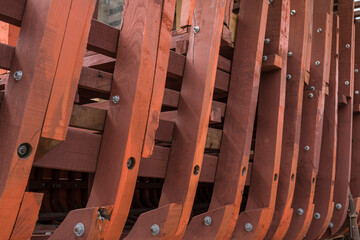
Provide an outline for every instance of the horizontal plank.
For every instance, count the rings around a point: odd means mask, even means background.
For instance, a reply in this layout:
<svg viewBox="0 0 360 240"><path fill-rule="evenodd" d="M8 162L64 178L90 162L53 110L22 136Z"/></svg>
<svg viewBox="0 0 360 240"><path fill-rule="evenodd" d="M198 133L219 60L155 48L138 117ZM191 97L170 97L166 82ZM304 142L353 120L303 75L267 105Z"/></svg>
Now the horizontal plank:
<svg viewBox="0 0 360 240"><path fill-rule="evenodd" d="M282 59L279 55L275 54L271 54L273 55L266 56L266 61L263 61L262 66L262 72L277 70L278 70L282 68Z"/></svg>
<svg viewBox="0 0 360 240"><path fill-rule="evenodd" d="M0 0L0 21L6 22L12 24L20 27L25 7L26 1L27 0Z"/></svg>
<svg viewBox="0 0 360 240"><path fill-rule="evenodd" d="M12 61L15 51L15 47L11 46L6 44L0 43L0 67L1 69L10 70L11 65Z"/></svg>

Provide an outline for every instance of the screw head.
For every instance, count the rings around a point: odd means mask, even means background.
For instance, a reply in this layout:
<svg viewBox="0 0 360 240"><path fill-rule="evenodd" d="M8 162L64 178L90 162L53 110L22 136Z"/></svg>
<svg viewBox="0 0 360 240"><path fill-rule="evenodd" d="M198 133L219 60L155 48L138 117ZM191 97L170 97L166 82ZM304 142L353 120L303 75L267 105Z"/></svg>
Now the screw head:
<svg viewBox="0 0 360 240"><path fill-rule="evenodd" d="M151 231L152 235L156 236L157 235L158 235L160 231L160 227L156 224L153 224L151 227Z"/></svg>
<svg viewBox="0 0 360 240"><path fill-rule="evenodd" d="M329 224L329 227L330 229L334 227L334 225L331 221Z"/></svg>
<svg viewBox="0 0 360 240"><path fill-rule="evenodd" d="M359 93L358 89L357 91L356 89L355 94L358 95Z"/></svg>
<svg viewBox="0 0 360 240"><path fill-rule="evenodd" d="M354 72L357 73L359 72L359 69L355 69Z"/></svg>
<svg viewBox="0 0 360 240"><path fill-rule="evenodd" d="M304 149L305 151L309 151L310 149L310 147L309 146L305 146Z"/></svg>
<svg viewBox="0 0 360 240"><path fill-rule="evenodd" d="M322 28L318 28L317 31L317 33L321 33L322 32Z"/></svg>
<svg viewBox="0 0 360 240"><path fill-rule="evenodd" d="M127 164L127 168L130 170L134 168L135 164L135 158L131 157L129 159L128 157Z"/></svg>
<svg viewBox="0 0 360 240"><path fill-rule="evenodd" d="M293 55L293 54L290 50L288 53L288 57L292 57Z"/></svg>
<svg viewBox="0 0 360 240"><path fill-rule="evenodd" d="M309 98L313 98L314 94L313 93L309 93L308 96Z"/></svg>
<svg viewBox="0 0 360 240"><path fill-rule="evenodd" d="M205 216L204 219L204 223L207 227L208 226L212 224L212 220L210 216Z"/></svg>
<svg viewBox="0 0 360 240"><path fill-rule="evenodd" d="M350 44L346 44L345 46L346 48L350 48Z"/></svg>
<svg viewBox="0 0 360 240"><path fill-rule="evenodd" d="M31 145L27 143L23 143L18 147L17 152L17 153L19 157L24 159L28 157L31 153L32 149Z"/></svg>
<svg viewBox="0 0 360 240"><path fill-rule="evenodd" d="M321 65L320 64L320 61L316 61L315 64L317 66Z"/></svg>
<svg viewBox="0 0 360 240"><path fill-rule="evenodd" d="M21 80L22 76L23 76L23 72L20 70L19 70L15 72L14 75L13 74L15 80L17 81Z"/></svg>
<svg viewBox="0 0 360 240"><path fill-rule="evenodd" d="M263 56L262 60L265 61L267 61L268 57L267 56Z"/></svg>
<svg viewBox="0 0 360 240"><path fill-rule="evenodd" d="M251 223L246 223L245 225L245 229L248 233L249 232L253 230L253 227Z"/></svg>
<svg viewBox="0 0 360 240"><path fill-rule="evenodd" d="M348 86L350 84L349 81L345 81L345 85Z"/></svg>
<svg viewBox="0 0 360 240"><path fill-rule="evenodd" d="M198 26L194 26L193 31L195 34L199 32L200 31L200 27Z"/></svg>
<svg viewBox="0 0 360 240"><path fill-rule="evenodd" d="M272 4L274 0L269 0L269 4Z"/></svg>
<svg viewBox="0 0 360 240"><path fill-rule="evenodd" d="M76 224L74 228L74 232L76 236L80 236L79 237L83 235L85 231L85 228L83 223L80 222Z"/></svg>
<svg viewBox="0 0 360 240"><path fill-rule="evenodd" d="M291 10L291 14L293 17L296 13L296 10Z"/></svg>
<svg viewBox="0 0 360 240"><path fill-rule="evenodd" d="M271 38L266 38L264 41L265 44L269 44L271 40L269 39Z"/></svg>
<svg viewBox="0 0 360 240"><path fill-rule="evenodd" d="M335 206L336 209L339 210L342 208L342 205L339 203L338 202Z"/></svg>
<svg viewBox="0 0 360 240"><path fill-rule="evenodd" d="M287 74L287 78L289 81L292 77L290 74Z"/></svg>
<svg viewBox="0 0 360 240"><path fill-rule="evenodd" d="M112 100L114 104L117 104L119 102L120 98L118 95L116 95L112 97Z"/></svg>
<svg viewBox="0 0 360 240"><path fill-rule="evenodd" d="M314 91L316 89L314 88L316 87L312 86L311 85L310 90Z"/></svg>
<svg viewBox="0 0 360 240"><path fill-rule="evenodd" d="M302 208L298 208L300 209L297 209L297 214L300 216L304 214L304 210Z"/></svg>
<svg viewBox="0 0 360 240"><path fill-rule="evenodd" d="M316 219L320 219L321 216L320 213L316 212L315 214L314 212L314 218Z"/></svg>

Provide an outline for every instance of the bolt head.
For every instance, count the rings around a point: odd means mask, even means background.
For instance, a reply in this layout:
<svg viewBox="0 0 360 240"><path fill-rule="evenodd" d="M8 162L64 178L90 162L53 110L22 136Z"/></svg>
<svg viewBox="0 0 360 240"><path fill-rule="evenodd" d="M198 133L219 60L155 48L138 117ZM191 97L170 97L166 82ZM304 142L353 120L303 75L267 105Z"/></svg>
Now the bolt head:
<svg viewBox="0 0 360 240"><path fill-rule="evenodd" d="M80 236L79 237L83 235L85 231L85 228L83 223L80 222L76 224L74 228L74 232L76 236Z"/></svg>
<svg viewBox="0 0 360 240"><path fill-rule="evenodd" d="M346 44L345 46L346 48L350 48L350 44Z"/></svg>
<svg viewBox="0 0 360 240"><path fill-rule="evenodd" d="M292 77L290 74L287 74L287 78L289 81Z"/></svg>
<svg viewBox="0 0 360 240"><path fill-rule="evenodd" d="M157 235L159 234L160 230L160 229L159 225L155 224L154 223L151 227L151 231L152 235L156 236Z"/></svg>
<svg viewBox="0 0 360 240"><path fill-rule="evenodd" d="M321 65L320 64L320 61L316 61L315 64L317 66Z"/></svg>
<svg viewBox="0 0 360 240"><path fill-rule="evenodd" d="M350 84L349 81L345 81L345 85L348 86Z"/></svg>
<svg viewBox="0 0 360 240"><path fill-rule="evenodd" d="M112 100L114 104L117 104L119 102L120 98L118 95L116 95L112 97Z"/></svg>
<svg viewBox="0 0 360 240"><path fill-rule="evenodd" d="M321 33L322 32L322 28L318 28L317 31L317 33Z"/></svg>
<svg viewBox="0 0 360 240"><path fill-rule="evenodd" d="M292 57L293 55L293 54L290 50L288 53L288 57Z"/></svg>
<svg viewBox="0 0 360 240"><path fill-rule="evenodd" d="M208 226L212 224L212 220L210 216L205 216L204 219L204 223L207 227Z"/></svg>
<svg viewBox="0 0 360 240"><path fill-rule="evenodd" d="M358 89L357 91L356 89L355 94L358 95L359 93Z"/></svg>
<svg viewBox="0 0 360 240"><path fill-rule="evenodd" d="M266 38L264 41L265 44L269 44L271 40L269 39L271 38Z"/></svg>
<svg viewBox="0 0 360 240"><path fill-rule="evenodd" d="M309 151L310 149L310 147L309 146L305 146L304 149L305 151Z"/></svg>
<svg viewBox="0 0 360 240"><path fill-rule="evenodd" d="M14 75L13 74L15 80L17 81L21 80L22 76L23 76L23 72L20 70L19 70L15 72Z"/></svg>
<svg viewBox="0 0 360 240"><path fill-rule="evenodd" d="M253 230L253 227L251 223L246 223L245 225L245 229L248 233L249 232Z"/></svg>
<svg viewBox="0 0 360 240"><path fill-rule="evenodd" d="M334 227L334 225L331 221L329 224L329 227L330 229Z"/></svg>
<svg viewBox="0 0 360 240"><path fill-rule="evenodd" d="M339 210L342 208L342 205L339 203L338 202L335 206L336 209Z"/></svg>
<svg viewBox="0 0 360 240"><path fill-rule="evenodd" d="M128 157L127 164L127 168L130 170L134 168L135 164L135 158L131 157L129 159Z"/></svg>
<svg viewBox="0 0 360 240"><path fill-rule="evenodd" d="M308 96L309 98L313 98L314 94L313 93L309 93Z"/></svg>
<svg viewBox="0 0 360 240"><path fill-rule="evenodd" d="M311 85L310 90L314 91L316 89L314 88L316 87L312 86Z"/></svg>
<svg viewBox="0 0 360 240"><path fill-rule="evenodd" d="M274 0L269 0L269 4L272 4Z"/></svg>
<svg viewBox="0 0 360 240"><path fill-rule="evenodd" d="M314 212L314 218L316 219L320 219L321 216L320 213L316 212L315 214Z"/></svg>
<svg viewBox="0 0 360 240"><path fill-rule="evenodd" d="M304 214L304 210L302 208L298 208L300 209L297 209L297 214L300 216Z"/></svg>
<svg viewBox="0 0 360 240"><path fill-rule="evenodd" d="M267 61L268 57L267 56L263 56L262 60L265 61Z"/></svg>
<svg viewBox="0 0 360 240"><path fill-rule="evenodd" d="M193 31L196 35L200 30L200 27L198 26L194 26Z"/></svg>
<svg viewBox="0 0 360 240"><path fill-rule="evenodd" d="M354 72L357 73L359 72L359 69L355 69Z"/></svg>
<svg viewBox="0 0 360 240"><path fill-rule="evenodd" d="M293 17L296 13L296 10L291 10L291 14Z"/></svg>

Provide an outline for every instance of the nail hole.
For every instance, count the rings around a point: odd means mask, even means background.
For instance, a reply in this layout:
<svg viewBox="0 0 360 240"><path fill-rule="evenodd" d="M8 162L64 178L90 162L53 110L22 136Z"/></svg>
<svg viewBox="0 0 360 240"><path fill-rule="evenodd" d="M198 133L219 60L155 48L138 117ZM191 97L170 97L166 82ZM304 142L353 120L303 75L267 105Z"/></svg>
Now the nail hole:
<svg viewBox="0 0 360 240"><path fill-rule="evenodd" d="M312 184L315 184L315 178L312 178Z"/></svg>
<svg viewBox="0 0 360 240"><path fill-rule="evenodd" d="M246 167L243 167L242 172L242 176L245 176L246 174Z"/></svg>
<svg viewBox="0 0 360 240"><path fill-rule="evenodd" d="M277 172L274 176L274 181L277 181L278 176Z"/></svg>
<svg viewBox="0 0 360 240"><path fill-rule="evenodd" d="M294 173L291 175L291 181L294 181L295 176Z"/></svg>

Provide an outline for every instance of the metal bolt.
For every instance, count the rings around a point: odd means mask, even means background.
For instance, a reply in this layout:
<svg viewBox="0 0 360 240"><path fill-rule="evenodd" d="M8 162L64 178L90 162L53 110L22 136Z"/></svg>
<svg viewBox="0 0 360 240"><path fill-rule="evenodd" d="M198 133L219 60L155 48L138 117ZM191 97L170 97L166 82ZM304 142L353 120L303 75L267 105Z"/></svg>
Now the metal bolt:
<svg viewBox="0 0 360 240"><path fill-rule="evenodd" d="M357 91L356 89L355 94L358 95L359 93L358 89Z"/></svg>
<svg viewBox="0 0 360 240"><path fill-rule="evenodd" d="M287 74L287 78L289 81L292 77L290 74Z"/></svg>
<svg viewBox="0 0 360 240"><path fill-rule="evenodd" d="M119 102L120 98L117 94L116 96L113 96L112 99L113 103L116 104Z"/></svg>
<svg viewBox="0 0 360 240"><path fill-rule="evenodd" d="M316 89L314 88L316 87L312 86L311 85L310 90L314 91Z"/></svg>
<svg viewBox="0 0 360 240"><path fill-rule="evenodd" d="M210 216L205 216L204 219L204 223L207 227L208 226L212 224L212 220Z"/></svg>
<svg viewBox="0 0 360 240"><path fill-rule="evenodd" d="M320 61L316 61L315 64L317 66L321 65L320 64Z"/></svg>
<svg viewBox="0 0 360 240"><path fill-rule="evenodd" d="M343 206L339 203L338 203L335 205L336 209L340 210L342 207Z"/></svg>
<svg viewBox="0 0 360 240"><path fill-rule="evenodd" d="M15 80L18 81L22 78L23 72L20 70L19 70L15 72L14 75L13 74Z"/></svg>
<svg viewBox="0 0 360 240"><path fill-rule="evenodd" d="M269 0L269 4L272 4L274 0Z"/></svg>
<svg viewBox="0 0 360 240"><path fill-rule="evenodd" d="M355 69L354 72L357 73L359 72L359 69Z"/></svg>
<svg viewBox="0 0 360 240"><path fill-rule="evenodd" d="M151 227L151 231L152 235L156 236L157 235L158 235L160 231L160 227L156 224L153 224Z"/></svg>
<svg viewBox="0 0 360 240"><path fill-rule="evenodd" d="M309 151L310 149L310 147L309 146L305 146L304 149L305 151Z"/></svg>
<svg viewBox="0 0 360 240"><path fill-rule="evenodd" d="M79 237L83 235L85 231L85 228L83 223L80 222L76 224L74 228L74 232L76 236L80 236Z"/></svg>
<svg viewBox="0 0 360 240"><path fill-rule="evenodd" d="M322 28L318 28L317 31L317 33L321 33L322 32Z"/></svg>
<svg viewBox="0 0 360 240"><path fill-rule="evenodd" d="M345 85L348 86L350 84L349 81L345 81Z"/></svg>
<svg viewBox="0 0 360 240"><path fill-rule="evenodd" d="M20 145L18 148L18 154L21 156L25 156L27 153L28 149L26 145Z"/></svg>
<svg viewBox="0 0 360 240"><path fill-rule="evenodd" d="M196 34L197 33L200 31L200 27L198 26L194 26L193 32Z"/></svg>
<svg viewBox="0 0 360 240"><path fill-rule="evenodd" d="M334 227L334 225L331 221L329 224L329 227L330 229Z"/></svg>
<svg viewBox="0 0 360 240"><path fill-rule="evenodd" d="M291 10L291 14L293 17L296 13L296 10Z"/></svg>
<svg viewBox="0 0 360 240"><path fill-rule="evenodd" d="M316 212L314 215L315 220L316 219L320 219L321 216L320 213Z"/></svg>
<svg viewBox="0 0 360 240"><path fill-rule="evenodd" d="M268 57L267 56L263 56L262 60L265 61L267 61Z"/></svg>
<svg viewBox="0 0 360 240"><path fill-rule="evenodd" d="M313 93L309 93L308 96L309 98L313 98L314 94L313 96Z"/></svg>
<svg viewBox="0 0 360 240"><path fill-rule="evenodd" d="M346 44L345 48L346 46L346 48L350 48L350 44Z"/></svg>
<svg viewBox="0 0 360 240"><path fill-rule="evenodd" d="M269 44L270 42L270 38L266 38L264 41L265 44Z"/></svg>
<svg viewBox="0 0 360 240"><path fill-rule="evenodd" d="M127 163L127 168L131 170L135 165L135 159L133 157L129 157L131 158L128 158Z"/></svg>
<svg viewBox="0 0 360 240"><path fill-rule="evenodd" d="M304 214L304 210L302 208L298 208L300 209L297 209L297 214L300 216Z"/></svg>
<svg viewBox="0 0 360 240"><path fill-rule="evenodd" d="M245 225L245 229L248 233L249 232L253 230L253 227L251 223L246 223Z"/></svg>
<svg viewBox="0 0 360 240"><path fill-rule="evenodd" d="M293 55L293 54L290 50L288 53L288 57L292 57Z"/></svg>

